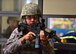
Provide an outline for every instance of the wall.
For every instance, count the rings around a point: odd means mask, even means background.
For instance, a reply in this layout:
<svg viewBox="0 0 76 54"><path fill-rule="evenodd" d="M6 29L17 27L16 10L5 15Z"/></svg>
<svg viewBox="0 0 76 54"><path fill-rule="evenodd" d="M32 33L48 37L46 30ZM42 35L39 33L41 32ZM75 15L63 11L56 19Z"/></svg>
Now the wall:
<svg viewBox="0 0 76 54"><path fill-rule="evenodd" d="M2 11L13 11L14 9L14 5L13 7L14 0L2 0Z"/></svg>
<svg viewBox="0 0 76 54"><path fill-rule="evenodd" d="M59 15L57 14L62 15L76 15L76 0L43 0L43 13L46 14L56 14Z"/></svg>
<svg viewBox="0 0 76 54"><path fill-rule="evenodd" d="M8 26L7 21L8 16L7 18L7 16L3 16L2 19L2 34Z"/></svg>

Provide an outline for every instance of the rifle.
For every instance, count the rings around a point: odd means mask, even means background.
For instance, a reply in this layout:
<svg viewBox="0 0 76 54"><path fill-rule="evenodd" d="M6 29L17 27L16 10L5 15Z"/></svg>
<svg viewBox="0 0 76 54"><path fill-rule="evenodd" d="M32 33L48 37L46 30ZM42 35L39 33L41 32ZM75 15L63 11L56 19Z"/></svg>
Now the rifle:
<svg viewBox="0 0 76 54"><path fill-rule="evenodd" d="M40 22L32 26L28 26L27 24L24 23L21 23L19 24L18 29L19 32L22 32L22 34L21 34L22 36L28 33L30 31L34 32L36 34L36 37L35 38L36 38L36 41L35 41L35 47L37 50L38 51L38 54L42 54L42 51L41 51L41 45L40 45L40 36L39 33L40 33L40 30L44 30L45 31L45 36L48 36L49 38L55 38L55 37L59 39L59 38L56 36L56 31L52 30L50 31L50 29L45 29L45 24L44 24L45 20L43 19L41 20L41 23ZM54 37L53 37L54 36Z"/></svg>
<svg viewBox="0 0 76 54"><path fill-rule="evenodd" d="M35 48L38 54L42 54L42 52L40 42L40 35L39 35L41 28L42 30L41 26L42 28L41 23L36 23L38 24L31 26L26 25L28 24L20 23L18 27L18 31L23 33L20 35L22 36L26 34L30 31L34 32L36 34L35 41Z"/></svg>

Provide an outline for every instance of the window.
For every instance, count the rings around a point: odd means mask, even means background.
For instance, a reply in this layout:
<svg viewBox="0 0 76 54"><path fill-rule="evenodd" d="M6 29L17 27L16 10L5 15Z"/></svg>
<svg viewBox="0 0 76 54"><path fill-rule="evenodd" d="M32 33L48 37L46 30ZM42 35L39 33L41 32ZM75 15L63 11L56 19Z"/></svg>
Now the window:
<svg viewBox="0 0 76 54"><path fill-rule="evenodd" d="M51 29L56 31L56 32L58 36L62 36L64 34L68 33L70 31L76 31L76 17L68 15L67 18L65 14L65 16L61 15L63 16L57 15L59 16L49 16L45 17L47 18L47 22L46 20L47 24L46 26Z"/></svg>

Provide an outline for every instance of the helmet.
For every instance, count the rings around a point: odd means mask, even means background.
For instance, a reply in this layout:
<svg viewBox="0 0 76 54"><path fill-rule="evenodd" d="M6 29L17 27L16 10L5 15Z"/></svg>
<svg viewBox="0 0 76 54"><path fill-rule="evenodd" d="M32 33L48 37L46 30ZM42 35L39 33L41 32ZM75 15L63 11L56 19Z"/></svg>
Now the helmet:
<svg viewBox="0 0 76 54"><path fill-rule="evenodd" d="M20 18L23 18L23 16L34 15L36 15L40 17L42 16L41 12L37 4L33 3L28 3L30 4L26 4L23 6Z"/></svg>
<svg viewBox="0 0 76 54"><path fill-rule="evenodd" d="M14 21L14 20L19 22L19 18L17 17L9 17L7 20L8 25L9 23L9 21Z"/></svg>

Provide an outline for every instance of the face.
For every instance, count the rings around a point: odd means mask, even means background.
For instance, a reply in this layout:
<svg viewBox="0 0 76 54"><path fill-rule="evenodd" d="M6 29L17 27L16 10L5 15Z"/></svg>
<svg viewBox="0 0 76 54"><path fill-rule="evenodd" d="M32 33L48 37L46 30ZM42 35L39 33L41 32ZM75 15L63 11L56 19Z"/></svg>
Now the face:
<svg viewBox="0 0 76 54"><path fill-rule="evenodd" d="M33 25L37 23L38 21L38 16L26 16L25 18L25 22L29 25Z"/></svg>
<svg viewBox="0 0 76 54"><path fill-rule="evenodd" d="M18 25L18 21L14 20L10 20L12 21L9 21L9 26L13 28L16 28Z"/></svg>

